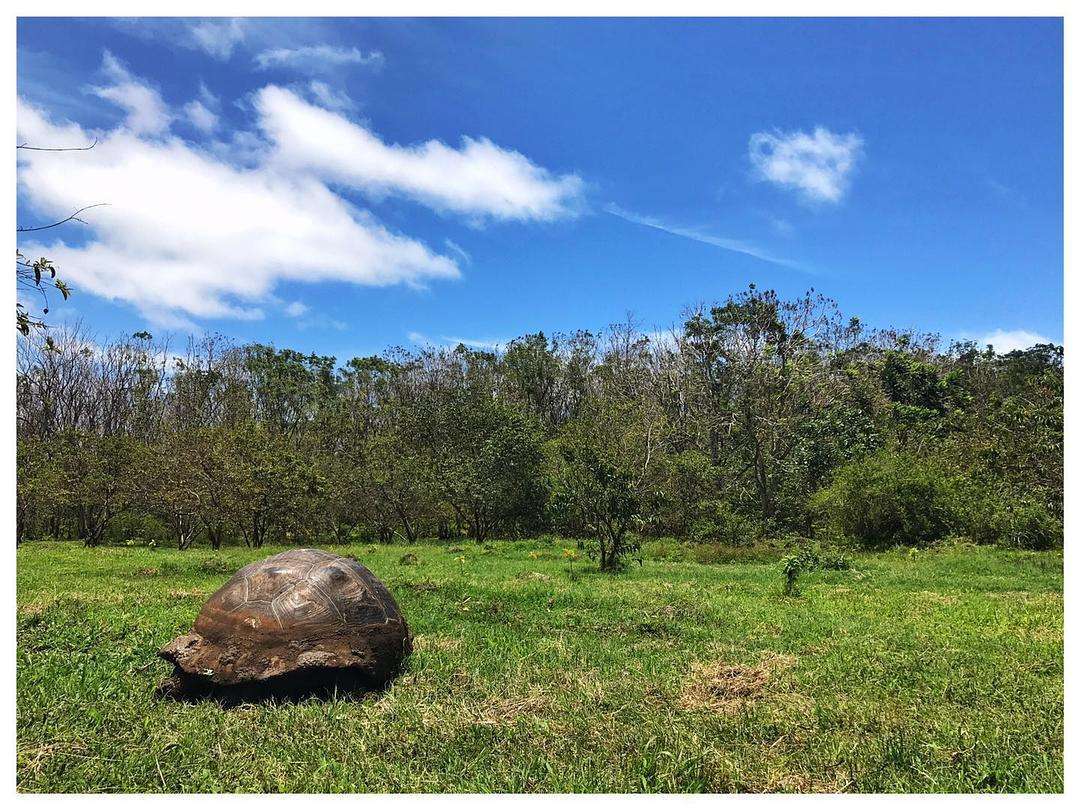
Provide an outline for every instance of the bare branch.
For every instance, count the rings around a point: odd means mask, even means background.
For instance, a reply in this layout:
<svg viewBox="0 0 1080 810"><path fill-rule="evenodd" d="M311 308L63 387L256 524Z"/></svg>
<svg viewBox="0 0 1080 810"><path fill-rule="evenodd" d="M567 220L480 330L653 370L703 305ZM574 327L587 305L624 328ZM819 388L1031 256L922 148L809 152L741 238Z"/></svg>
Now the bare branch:
<svg viewBox="0 0 1080 810"><path fill-rule="evenodd" d="M79 222L83 224L88 224L77 216L83 212L94 208L109 205L106 203L98 203L78 209L66 218L57 222L48 225L31 227L17 226L17 233L21 233L39 231L53 228L71 221Z"/></svg>
<svg viewBox="0 0 1080 810"><path fill-rule="evenodd" d="M16 149L24 149L30 151L63 152L68 151L86 151L95 147L99 142L96 138L93 143L85 147L57 147L55 148L30 146L24 143L17 145Z"/></svg>

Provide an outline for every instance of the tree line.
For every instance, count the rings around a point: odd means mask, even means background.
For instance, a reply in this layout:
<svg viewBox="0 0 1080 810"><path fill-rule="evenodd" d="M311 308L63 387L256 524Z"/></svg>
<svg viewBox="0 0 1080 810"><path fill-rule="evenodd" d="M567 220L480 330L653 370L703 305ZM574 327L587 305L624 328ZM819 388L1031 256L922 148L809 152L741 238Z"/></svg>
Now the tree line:
<svg viewBox="0 0 1080 810"><path fill-rule="evenodd" d="M645 536L673 536L696 542L743 544L795 535L868 546L935 542L950 535L1037 549L1061 544L1063 460L1063 350L1050 344L1002 355L970 342L942 346L936 337L910 331L871 330L813 291L789 301L752 286L721 303L687 310L678 329L646 334L630 320L597 333L527 334L495 352L466 347L403 349L347 360L254 344L236 346L218 335L191 338L179 353L147 332L99 343L79 325L19 337L17 372L17 539L72 538L90 545L113 543L229 544L307 543L530 536L547 531L590 540L602 569L615 569Z"/></svg>

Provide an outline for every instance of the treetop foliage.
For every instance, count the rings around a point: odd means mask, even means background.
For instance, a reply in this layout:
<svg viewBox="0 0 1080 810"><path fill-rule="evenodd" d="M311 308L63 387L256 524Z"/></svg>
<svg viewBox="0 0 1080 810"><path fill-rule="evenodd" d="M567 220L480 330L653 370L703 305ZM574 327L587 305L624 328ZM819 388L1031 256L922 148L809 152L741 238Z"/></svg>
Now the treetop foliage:
<svg viewBox="0 0 1080 810"><path fill-rule="evenodd" d="M932 335L866 328L814 291L790 301L752 287L719 304L685 311L682 328L663 336L647 335L629 321L601 332L523 335L499 352L457 347L394 351L346 360L257 344L237 346L217 335L191 339L179 354L147 332L99 344L79 326L20 338L17 373L19 538L75 537L87 542L249 543L475 537L555 531L592 540L601 568L616 569L641 536L667 534L704 542L744 543L791 533L869 545L933 541L950 532L986 542L1038 545L1059 543L1062 512L1063 351L1048 345L1002 355L966 342L942 348Z"/></svg>

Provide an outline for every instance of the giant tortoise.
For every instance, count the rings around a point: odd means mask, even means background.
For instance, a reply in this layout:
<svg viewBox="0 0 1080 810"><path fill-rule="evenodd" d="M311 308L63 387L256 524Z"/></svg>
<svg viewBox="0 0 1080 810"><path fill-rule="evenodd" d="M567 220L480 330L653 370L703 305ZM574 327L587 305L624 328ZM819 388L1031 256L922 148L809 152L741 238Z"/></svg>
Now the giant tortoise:
<svg viewBox="0 0 1080 810"><path fill-rule="evenodd" d="M335 687L377 689L391 681L412 649L408 627L389 591L369 570L355 560L314 549L296 549L277 554L243 567L205 603L190 633L178 637L161 649L159 655L174 665L173 677L161 686L164 694L187 697L214 694L226 698L307 694Z"/></svg>

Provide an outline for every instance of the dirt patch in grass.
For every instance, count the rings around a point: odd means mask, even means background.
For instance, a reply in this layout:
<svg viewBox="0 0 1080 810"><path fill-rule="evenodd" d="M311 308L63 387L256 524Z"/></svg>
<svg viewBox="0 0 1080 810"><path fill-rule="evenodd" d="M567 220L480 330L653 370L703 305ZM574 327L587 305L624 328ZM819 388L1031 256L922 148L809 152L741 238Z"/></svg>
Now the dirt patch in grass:
<svg viewBox="0 0 1080 810"><path fill-rule="evenodd" d="M155 577L160 575L160 569L155 567L145 567L136 571L136 576L145 577Z"/></svg>
<svg viewBox="0 0 1080 810"><path fill-rule="evenodd" d="M721 660L706 662L694 662L685 680L680 701L682 707L689 710L732 713L767 696L771 687L776 686L780 676L795 664L796 660L793 656L767 652L756 666L731 664Z"/></svg>

